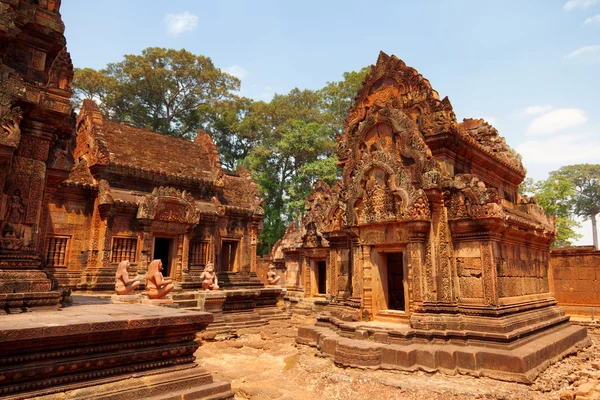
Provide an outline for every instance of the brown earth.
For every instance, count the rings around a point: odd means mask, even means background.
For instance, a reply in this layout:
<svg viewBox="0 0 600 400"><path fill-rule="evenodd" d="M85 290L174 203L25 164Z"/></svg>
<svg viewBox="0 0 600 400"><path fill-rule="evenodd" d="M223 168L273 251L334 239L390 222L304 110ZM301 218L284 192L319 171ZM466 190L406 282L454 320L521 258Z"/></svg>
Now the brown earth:
<svg viewBox="0 0 600 400"><path fill-rule="evenodd" d="M459 375L454 376L437 373L388 371L341 368L334 365L331 359L320 357L315 349L295 344L297 326L314 322L311 318L294 316L290 321L273 321L267 326L240 331L238 338L222 341L204 342L196 354L199 364L213 373L215 379L231 381L237 399L279 399L283 400L324 399L350 399L354 400L397 399L574 399L600 399L600 331L590 332L593 342L592 346L564 359L541 374L532 386L481 378Z"/></svg>

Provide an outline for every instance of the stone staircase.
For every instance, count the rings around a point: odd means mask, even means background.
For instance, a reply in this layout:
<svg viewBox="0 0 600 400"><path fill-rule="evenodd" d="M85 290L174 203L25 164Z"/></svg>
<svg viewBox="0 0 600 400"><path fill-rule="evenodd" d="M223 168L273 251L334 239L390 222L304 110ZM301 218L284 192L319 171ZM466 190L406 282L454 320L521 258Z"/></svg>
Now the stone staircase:
<svg viewBox="0 0 600 400"><path fill-rule="evenodd" d="M289 303L288 310L292 313L294 313L307 316L314 315L325 310L325 308L330 302L324 298L305 298L291 297L284 300Z"/></svg>
<svg viewBox="0 0 600 400"><path fill-rule="evenodd" d="M259 280L256 273L252 272L247 274L243 274L236 272L229 272L219 272L218 276L219 282L219 286L224 289L256 289L263 288L264 284Z"/></svg>
<svg viewBox="0 0 600 400"><path fill-rule="evenodd" d="M185 309L198 308L198 300L195 292L182 292L180 293L173 293L172 297L173 299L173 304L175 308L181 308Z"/></svg>

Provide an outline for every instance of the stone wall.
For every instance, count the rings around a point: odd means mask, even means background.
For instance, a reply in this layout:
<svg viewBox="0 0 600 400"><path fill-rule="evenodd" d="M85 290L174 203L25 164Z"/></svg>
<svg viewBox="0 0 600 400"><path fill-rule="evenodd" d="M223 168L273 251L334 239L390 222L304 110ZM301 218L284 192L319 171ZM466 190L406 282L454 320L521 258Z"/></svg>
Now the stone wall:
<svg viewBox="0 0 600 400"><path fill-rule="evenodd" d="M551 250L550 262L552 277L551 283L553 288L554 295L560 305L571 306L580 306L584 307L593 306L598 306L600 303L600 250L595 250L593 246L575 246Z"/></svg>

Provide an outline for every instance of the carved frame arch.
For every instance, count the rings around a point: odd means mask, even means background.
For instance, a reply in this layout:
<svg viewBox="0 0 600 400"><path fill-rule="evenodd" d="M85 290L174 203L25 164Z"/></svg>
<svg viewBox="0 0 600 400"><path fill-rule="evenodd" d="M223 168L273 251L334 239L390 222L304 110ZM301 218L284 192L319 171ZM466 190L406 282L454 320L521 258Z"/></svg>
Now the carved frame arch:
<svg viewBox="0 0 600 400"><path fill-rule="evenodd" d="M346 210L348 223L352 224L356 223L356 214L354 210L357 201L364 196L364 191L362 187L366 174L375 168L379 168L386 172L391 178L389 191L395 196L400 196L402 200L402 207L401 209L404 213L408 207L409 193L403 186L409 185L403 177L401 166L395 164L388 153L379 151L374 154L382 157L373 159L370 154L366 153L357 168L357 172L352 179L352 188L350 193L350 197L348 201L348 206ZM389 160L382 160L386 155Z"/></svg>

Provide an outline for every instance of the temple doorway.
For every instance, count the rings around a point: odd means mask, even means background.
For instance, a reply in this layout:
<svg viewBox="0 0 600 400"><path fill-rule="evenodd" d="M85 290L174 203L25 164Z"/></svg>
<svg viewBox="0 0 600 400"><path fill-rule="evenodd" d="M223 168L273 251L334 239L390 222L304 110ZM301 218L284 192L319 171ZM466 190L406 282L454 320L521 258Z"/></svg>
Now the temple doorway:
<svg viewBox="0 0 600 400"><path fill-rule="evenodd" d="M320 259L317 263L317 293L320 294L326 294L326 281L327 283L326 274L326 261Z"/></svg>
<svg viewBox="0 0 600 400"><path fill-rule="evenodd" d="M222 241L221 258L221 272L235 272L236 253L237 254L238 241Z"/></svg>
<svg viewBox="0 0 600 400"><path fill-rule="evenodd" d="M393 310L405 311L404 281L403 266L403 252L398 252L396 253L387 253L387 291L388 309Z"/></svg>
<svg viewBox="0 0 600 400"><path fill-rule="evenodd" d="M163 268L162 272L164 276L170 276L171 271L170 268L170 261L171 246L172 240L167 238L160 238L155 238L154 247L153 259L160 259L162 262Z"/></svg>

